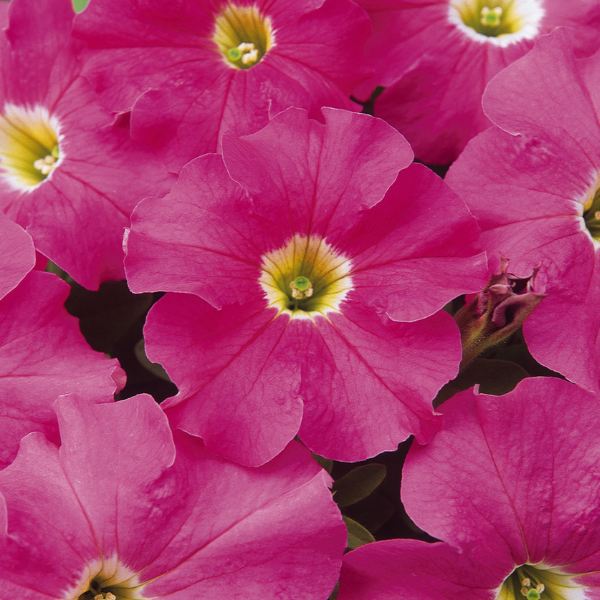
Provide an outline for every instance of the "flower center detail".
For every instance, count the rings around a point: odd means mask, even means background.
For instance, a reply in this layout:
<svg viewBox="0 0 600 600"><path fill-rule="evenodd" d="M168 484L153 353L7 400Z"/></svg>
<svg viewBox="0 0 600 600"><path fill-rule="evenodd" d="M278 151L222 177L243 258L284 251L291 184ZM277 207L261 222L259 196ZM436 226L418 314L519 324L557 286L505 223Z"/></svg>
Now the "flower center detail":
<svg viewBox="0 0 600 600"><path fill-rule="evenodd" d="M583 217L585 225L593 240L596 247L600 246L600 187L586 204L585 202Z"/></svg>
<svg viewBox="0 0 600 600"><path fill-rule="evenodd" d="M540 23L544 15L544 10L540 0L452 0L450 4L449 20L470 37L483 42L487 41L500 46L506 46L522 39L531 39L537 36L540 30Z"/></svg>
<svg viewBox="0 0 600 600"><path fill-rule="evenodd" d="M268 306L279 308L279 314L287 313L293 318L311 318L316 314L326 315L330 311L340 311L340 304L352 287L350 260L339 253L322 238L315 236L310 237L297 234L284 247L264 254L262 258L262 273L259 281L268 301Z"/></svg>
<svg viewBox="0 0 600 600"><path fill-rule="evenodd" d="M29 109L7 103L0 118L0 165L2 169L1 176L15 188L21 190L30 190L38 185L48 178L61 161L59 124L56 118L50 116L47 110L39 105Z"/></svg>
<svg viewBox="0 0 600 600"><path fill-rule="evenodd" d="M584 588L574 583L572 577L561 573L556 569L546 568L525 564L515 569L504 582L495 600L584 600L585 596Z"/></svg>
<svg viewBox="0 0 600 600"><path fill-rule="evenodd" d="M234 4L228 4L215 19L215 30L212 39L217 45L228 65L240 69L248 69L255 65L274 44L274 37L270 19L263 17L256 6L238 6Z"/></svg>
<svg viewBox="0 0 600 600"><path fill-rule="evenodd" d="M67 592L64 597L70 600L141 600L145 598L143 591L145 584L140 584L138 577L135 573L123 565L115 558L89 565L85 574L81 579L79 583ZM90 580L90 571L93 575Z"/></svg>
<svg viewBox="0 0 600 600"><path fill-rule="evenodd" d="M118 587L107 588L107 586L100 584L97 577L90 582L88 590L78 596L76 600L120 600L125 598L129 598L129 596L120 595Z"/></svg>

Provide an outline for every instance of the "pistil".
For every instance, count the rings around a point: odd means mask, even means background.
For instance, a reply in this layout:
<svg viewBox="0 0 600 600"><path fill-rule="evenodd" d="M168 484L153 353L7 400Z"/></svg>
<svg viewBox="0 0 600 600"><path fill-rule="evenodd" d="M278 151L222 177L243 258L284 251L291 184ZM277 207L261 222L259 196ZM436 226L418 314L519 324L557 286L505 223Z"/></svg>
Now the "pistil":
<svg viewBox="0 0 600 600"><path fill-rule="evenodd" d="M502 7L498 6L491 9L485 5L481 10L480 15L480 21L482 25L487 26L494 27L498 27L501 23L501 18L503 11Z"/></svg>

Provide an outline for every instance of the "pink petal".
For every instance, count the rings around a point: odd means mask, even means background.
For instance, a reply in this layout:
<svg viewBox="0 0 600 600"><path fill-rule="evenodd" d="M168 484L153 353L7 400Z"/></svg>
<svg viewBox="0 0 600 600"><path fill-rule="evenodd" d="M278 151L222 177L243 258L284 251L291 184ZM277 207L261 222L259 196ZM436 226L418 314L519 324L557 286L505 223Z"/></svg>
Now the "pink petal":
<svg viewBox="0 0 600 600"><path fill-rule="evenodd" d="M225 302L243 302L264 294L259 283L262 248L283 243L280 232L273 231L264 225L264 220L256 216L243 190L228 177L220 155L207 155L194 160L183 171L171 193L164 198L149 198L139 204L132 216L132 228L128 233L126 241L126 267L129 284L133 292L164 290L193 293L200 296L218 308Z"/></svg>
<svg viewBox="0 0 600 600"><path fill-rule="evenodd" d="M339 600L403 600L409 598L413 600L463 600L467 598L486 600L494 600L497 596L498 588L507 574L494 572L494 564L487 565L478 563L446 544L436 543L430 544L415 540L402 539L377 542L360 547L345 556L340 579Z"/></svg>
<svg viewBox="0 0 600 600"><path fill-rule="evenodd" d="M600 488L599 465L600 445L596 433L600 423L597 398L573 385L558 379L530 378L521 382L513 392L501 397L478 395L470 391L462 392L443 405L445 426L426 447L413 445L404 467L402 499L413 520L432 535L476 556L478 561L493 563L510 574L515 564L543 562L576 573L578 568L569 566L598 552L600 535L596 501Z"/></svg>
<svg viewBox="0 0 600 600"><path fill-rule="evenodd" d="M26 600L41 600L49 597L60 598L70 588L74 587L87 571L86 562L100 561L100 552L78 500L59 463L57 448L40 433L32 433L23 439L18 456L13 463L0 473L0 592L4 598L22 598Z"/></svg>
<svg viewBox="0 0 600 600"><path fill-rule="evenodd" d="M69 286L52 274L32 271L19 286L0 301L0 392L1 396L0 423L2 446L0 453L0 467L9 464L16 454L21 438L31 431L43 432L53 441L58 442L58 428L52 405L59 395L75 392L84 395L90 403L107 402L124 383L124 375L116 359L108 360L102 355L90 349L80 332L77 320L66 312L63 305L69 292Z"/></svg>
<svg viewBox="0 0 600 600"><path fill-rule="evenodd" d="M35 265L35 252L31 238L24 230L0 213L0 255L1 259L0 286L0 299L15 288L18 284Z"/></svg>
<svg viewBox="0 0 600 600"><path fill-rule="evenodd" d="M443 312L416 323L395 323L384 315L379 315L357 303L346 301L342 314L331 314L328 320L317 316L314 326L310 321L292 322L288 327L306 346L300 391L306 405L299 436L316 454L343 461L358 461L395 448L412 433L424 444L441 425L439 417L433 413L431 402L442 385L455 376L460 353L455 323ZM435 356L430 351L433 343L436 349Z"/></svg>
<svg viewBox="0 0 600 600"><path fill-rule="evenodd" d="M150 359L163 365L180 390L178 396L162 404L172 425L203 438L208 450L224 457L252 466L263 464L281 451L298 431L302 412L302 402L298 392L301 357L285 335L288 318L273 319L276 313L274 309L267 310L261 294L256 300L242 305L230 304L217 311L201 300L191 295L167 294L150 311L145 329L146 347Z"/></svg>
<svg viewBox="0 0 600 600"><path fill-rule="evenodd" d="M223 144L224 161L232 178L240 183L252 197L257 213L272 220L285 230L284 238L299 232L323 236L335 244L346 235L359 216L359 212L375 205L383 196L395 179L399 170L407 167L412 162L412 152L406 141L383 122L368 116L329 108L323 108L326 126L308 119L305 111L290 109L274 117L269 125L256 134L242 138L225 137Z"/></svg>
<svg viewBox="0 0 600 600"><path fill-rule="evenodd" d="M480 231L463 201L449 190L440 178L422 165L412 165L400 173L382 201L362 216L361 221L338 244L341 251L352 258L352 276L357 295L363 303L385 309L392 320L413 321L432 315L452 299L467 291L479 291L485 286L488 276L486 255L479 252L478 240ZM443 222L443 234L439 233Z"/></svg>

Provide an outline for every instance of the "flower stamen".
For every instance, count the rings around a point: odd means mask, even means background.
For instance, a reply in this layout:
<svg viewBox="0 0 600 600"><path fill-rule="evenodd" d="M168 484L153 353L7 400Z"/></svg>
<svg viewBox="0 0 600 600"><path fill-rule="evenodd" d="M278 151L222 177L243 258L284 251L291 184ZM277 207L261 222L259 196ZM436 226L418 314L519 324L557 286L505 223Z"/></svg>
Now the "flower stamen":
<svg viewBox="0 0 600 600"><path fill-rule="evenodd" d="M481 43L489 43L504 47L524 39L533 39L539 34L541 23L545 13L541 0L450 0L448 19L469 37Z"/></svg>
<svg viewBox="0 0 600 600"><path fill-rule="evenodd" d="M48 111L41 106L29 107L22 107L8 104L4 106L4 111L0 116L0 158L1 176L14 188L27 191L36 187L49 177L55 169L60 164L63 157L60 148L60 138L58 121L49 115Z"/></svg>
<svg viewBox="0 0 600 600"><path fill-rule="evenodd" d="M212 38L229 65L239 69L247 69L257 64L274 44L274 36L269 18L263 17L256 6L239 6L229 3L215 19L215 30Z"/></svg>
<svg viewBox="0 0 600 600"><path fill-rule="evenodd" d="M501 23L501 18L503 11L502 7L498 6L491 9L485 5L480 12L480 21L482 25L487 26L494 27L498 27Z"/></svg>
<svg viewBox="0 0 600 600"><path fill-rule="evenodd" d="M264 291L269 307L276 307L280 314L284 313L294 318L311 318L316 314L324 315L331 311L340 311L340 304L352 287L350 273L351 267L349 259L341 255L322 238L315 236L304 236L297 234L281 248L264 254L262 258L262 274L259 281Z"/></svg>

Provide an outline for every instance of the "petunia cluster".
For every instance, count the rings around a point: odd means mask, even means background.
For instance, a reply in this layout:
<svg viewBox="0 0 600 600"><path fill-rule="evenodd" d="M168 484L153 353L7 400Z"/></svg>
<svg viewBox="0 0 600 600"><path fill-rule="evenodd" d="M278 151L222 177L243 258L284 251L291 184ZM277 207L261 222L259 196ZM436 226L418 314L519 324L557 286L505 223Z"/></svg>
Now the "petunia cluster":
<svg viewBox="0 0 600 600"><path fill-rule="evenodd" d="M37 0L0 1L0 600L245 599L370 600L391 599L585 600L598 597L600 540L600 316L600 3L596 0L194 0Z"/></svg>

